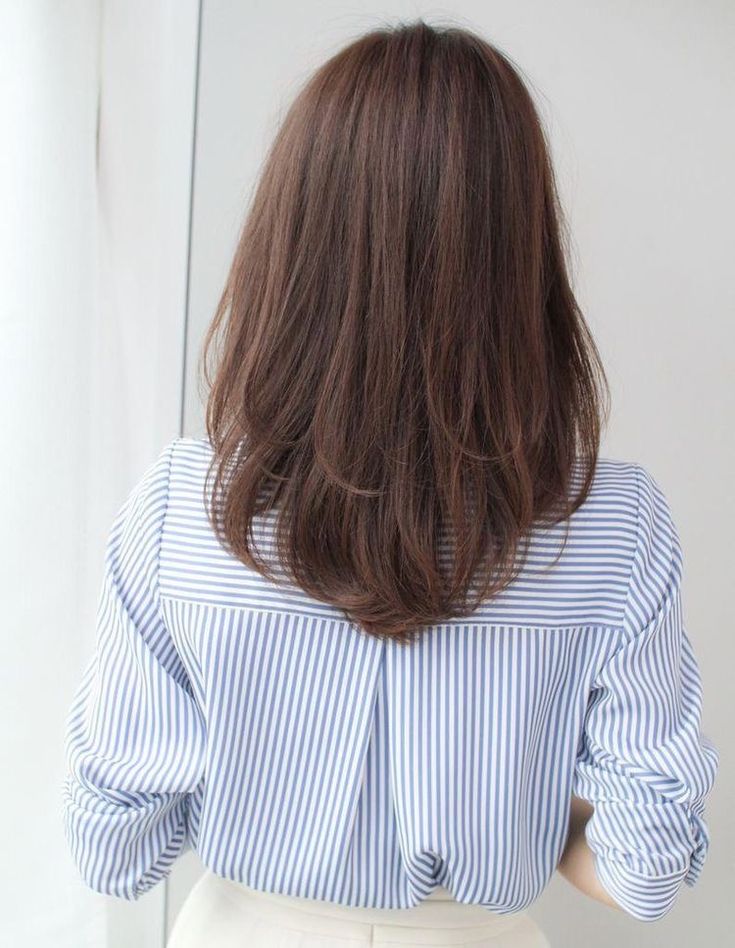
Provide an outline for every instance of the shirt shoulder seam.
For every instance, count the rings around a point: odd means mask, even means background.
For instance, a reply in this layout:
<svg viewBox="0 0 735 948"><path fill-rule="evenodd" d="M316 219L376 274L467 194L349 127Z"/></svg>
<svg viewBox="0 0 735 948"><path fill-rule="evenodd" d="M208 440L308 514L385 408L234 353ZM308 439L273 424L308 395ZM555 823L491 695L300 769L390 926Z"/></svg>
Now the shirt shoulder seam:
<svg viewBox="0 0 735 948"><path fill-rule="evenodd" d="M638 558L642 540L641 489L640 464L634 462L633 466L635 475L636 485L636 541L634 550L631 559L627 586L627 590L620 620L619 627L624 633L628 632L627 618L629 602L631 598L635 567Z"/></svg>

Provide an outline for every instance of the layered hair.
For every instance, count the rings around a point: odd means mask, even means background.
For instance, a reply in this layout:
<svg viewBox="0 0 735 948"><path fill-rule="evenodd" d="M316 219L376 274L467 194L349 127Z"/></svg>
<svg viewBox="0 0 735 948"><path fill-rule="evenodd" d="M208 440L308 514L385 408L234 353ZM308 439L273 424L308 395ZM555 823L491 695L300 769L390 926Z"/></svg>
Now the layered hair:
<svg viewBox="0 0 735 948"><path fill-rule="evenodd" d="M373 29L341 49L312 74L287 110L261 168L222 294L204 342L202 364L207 384L206 426L212 452L209 517L221 543L242 562L277 583L286 578L318 601L331 603L368 635L410 643L424 627L466 615L512 582L525 562L527 540L535 524L563 522L582 504L591 487L610 393L600 357L572 290L565 260L568 244L544 129L526 83L508 55L471 31L455 26L436 27L421 20ZM253 526L267 515L273 526L269 554L258 546Z"/></svg>

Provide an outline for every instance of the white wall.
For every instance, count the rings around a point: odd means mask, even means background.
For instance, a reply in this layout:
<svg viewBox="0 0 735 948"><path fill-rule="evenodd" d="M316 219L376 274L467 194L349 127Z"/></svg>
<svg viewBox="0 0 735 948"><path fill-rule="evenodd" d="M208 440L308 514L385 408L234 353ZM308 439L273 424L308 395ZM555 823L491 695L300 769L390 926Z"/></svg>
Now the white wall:
<svg viewBox="0 0 735 948"><path fill-rule="evenodd" d="M577 292L609 370L614 410L602 453L643 462L667 490L681 533L685 556L685 617L700 660L705 690L704 727L722 750L721 774L708 809L713 845L698 888L685 891L669 917L649 927L583 897L557 877L532 910L556 945L572 948L587 946L724 944L730 931L729 902L735 883L732 802L735 786L731 753L732 711L725 703L735 659L729 596L734 562L730 545L735 525L731 472L735 468L733 290L731 275L735 132L730 121L735 78L731 49L735 35L735 7L728 0L606 3L577 0L469 0L446 4L343 2L248 4L232 0L204 0L195 189L186 430L202 433L201 410L193 383L194 361L221 289L241 219L265 149L291 93L316 65L356 34L395 17L454 22L473 28L501 46L518 62L538 91L540 106L550 128L562 194L574 236Z"/></svg>

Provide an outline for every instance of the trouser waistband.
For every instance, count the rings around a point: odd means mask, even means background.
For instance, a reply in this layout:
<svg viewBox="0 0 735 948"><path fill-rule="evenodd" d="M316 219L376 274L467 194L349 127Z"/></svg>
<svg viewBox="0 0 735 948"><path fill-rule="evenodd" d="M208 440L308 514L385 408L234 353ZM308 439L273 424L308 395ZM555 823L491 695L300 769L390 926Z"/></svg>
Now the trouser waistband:
<svg viewBox="0 0 735 948"><path fill-rule="evenodd" d="M407 908L378 908L346 905L322 900L260 891L238 882L215 875L216 880L228 897L240 901L244 908L248 906L275 919L284 919L284 913L297 913L301 918L300 924L310 915L316 924L323 925L330 918L340 925L381 926L451 930L459 930L468 938L509 931L529 921L526 912L502 914L476 904L457 902L449 891L441 887L434 890L418 905Z"/></svg>

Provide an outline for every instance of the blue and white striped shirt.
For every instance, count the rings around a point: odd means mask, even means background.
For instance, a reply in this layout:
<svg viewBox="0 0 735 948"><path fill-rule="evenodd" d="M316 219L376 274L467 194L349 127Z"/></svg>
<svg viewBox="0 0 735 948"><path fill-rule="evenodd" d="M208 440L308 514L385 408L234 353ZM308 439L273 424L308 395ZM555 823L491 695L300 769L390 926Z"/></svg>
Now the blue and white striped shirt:
<svg viewBox="0 0 735 948"><path fill-rule="evenodd" d="M439 883L461 900L504 914L523 909L539 896L557 867L567 835L570 797L575 793L595 805L586 832L601 883L629 914L645 921L669 911L682 885L696 883L710 842L703 807L718 768L719 753L701 731L702 689L698 665L682 621L682 552L669 505L655 479L641 465L600 457L589 497L568 521L568 543L556 563L565 524L534 530L521 576L471 617L427 627L416 644L402 645L369 637L337 608L309 597L296 587L268 582L223 550L206 519L204 478L212 450L207 439L177 438L167 445L128 495L114 520L107 543L95 649L72 701L66 726L63 823L72 854L86 884L98 892L135 900L167 875L178 855L190 846L213 872L257 889L354 905L397 908L416 905ZM255 533L264 547L273 521L262 514Z"/></svg>

